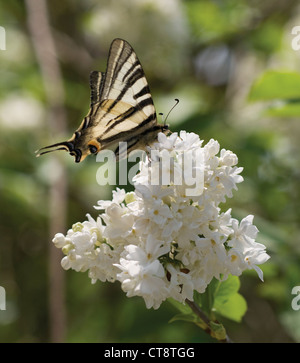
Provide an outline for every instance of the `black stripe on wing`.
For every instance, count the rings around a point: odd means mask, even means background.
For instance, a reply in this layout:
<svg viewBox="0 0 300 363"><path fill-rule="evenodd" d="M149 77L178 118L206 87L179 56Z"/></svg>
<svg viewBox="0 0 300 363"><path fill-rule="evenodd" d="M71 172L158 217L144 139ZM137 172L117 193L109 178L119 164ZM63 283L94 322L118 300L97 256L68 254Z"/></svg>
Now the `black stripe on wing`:
<svg viewBox="0 0 300 363"><path fill-rule="evenodd" d="M128 80L128 82L124 84L124 86L120 92L118 96L110 106L107 110L107 114L108 113L116 106L118 102L122 100L127 91L131 88L132 88L135 83L136 82L140 79L144 77L144 74L141 72L135 72ZM153 102L150 94L148 91L151 100L151 104L153 104ZM139 103L138 102L135 106L135 107L139 107ZM133 98L136 99L135 95L133 95ZM140 92L141 91L137 92L140 93Z"/></svg>
<svg viewBox="0 0 300 363"><path fill-rule="evenodd" d="M107 94L112 87L113 89L113 85L118 77L119 73L122 69L124 65L128 60L130 56L134 53L135 54L132 48L128 43L123 40L117 38L112 42L109 53L107 67L105 84L104 85L104 97L107 97Z"/></svg>
<svg viewBox="0 0 300 363"><path fill-rule="evenodd" d="M109 56L106 76L103 93L105 98L109 98L109 93L110 89L114 89L114 84L117 79L122 83L124 83L124 85L120 91L119 95L106 111L109 112L114 108L118 101L121 101L128 90L132 88L135 83L140 79L144 77L145 87L136 94L132 90L132 99L135 100L143 95L150 92L150 91L144 72L140 62L136 54L130 45L126 41L119 39L115 39L112 43ZM119 75L127 61L133 55L135 60L121 79ZM134 106L138 107L138 104L134 104ZM120 55L118 52L121 48ZM146 90L147 92L143 91Z"/></svg>
<svg viewBox="0 0 300 363"><path fill-rule="evenodd" d="M141 111L145 107L153 104L152 99L151 97L141 101L138 103L138 107L132 107L122 114L107 122L107 127L107 128L103 134L104 135L119 124L132 116L136 113ZM154 112L154 116L150 115L151 117L150 116L149 122L154 120L156 119L156 115ZM111 126L108 126L112 121L114 123L110 125ZM133 128L133 130L135 129L137 128ZM144 120L143 123L144 125Z"/></svg>
<svg viewBox="0 0 300 363"><path fill-rule="evenodd" d="M101 96L103 91L105 80L105 74L104 72L92 71L90 74L90 79L91 99L91 106L92 106L96 103L101 101Z"/></svg>
<svg viewBox="0 0 300 363"><path fill-rule="evenodd" d="M125 142L129 134L136 134L137 131L142 128L147 124L152 121L156 119L156 113L152 113L154 114L149 115L146 119L135 127L127 131L123 131L116 134L112 136L107 138L103 138L102 134L101 136L97 138L100 143L107 144L111 143L117 140L124 139Z"/></svg>
<svg viewBox="0 0 300 363"><path fill-rule="evenodd" d="M147 94L147 92L150 96L150 89L148 85L145 85L141 90L133 95L134 99L137 99ZM151 97L152 102L153 104L153 101Z"/></svg>
<svg viewBox="0 0 300 363"><path fill-rule="evenodd" d="M135 68L139 66L141 67L141 65L138 59L137 59L128 70L125 74L122 79L122 80L125 84L127 82L126 79Z"/></svg>

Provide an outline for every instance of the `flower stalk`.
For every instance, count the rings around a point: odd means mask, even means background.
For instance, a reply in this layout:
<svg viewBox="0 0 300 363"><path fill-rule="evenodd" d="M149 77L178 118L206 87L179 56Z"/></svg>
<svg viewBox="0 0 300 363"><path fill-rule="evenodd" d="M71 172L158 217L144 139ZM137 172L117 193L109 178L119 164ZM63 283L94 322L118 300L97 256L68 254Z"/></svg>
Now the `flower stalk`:
<svg viewBox="0 0 300 363"><path fill-rule="evenodd" d="M185 301L188 306L189 306L196 316L200 318L201 321L205 324L205 328L203 330L212 337L218 339L220 342L225 343L232 343L232 341L228 336L226 332L222 328L218 330L222 330L222 334L216 334L216 330L215 332L213 328L212 330L212 326L221 325L216 321L211 321L196 303L187 299Z"/></svg>

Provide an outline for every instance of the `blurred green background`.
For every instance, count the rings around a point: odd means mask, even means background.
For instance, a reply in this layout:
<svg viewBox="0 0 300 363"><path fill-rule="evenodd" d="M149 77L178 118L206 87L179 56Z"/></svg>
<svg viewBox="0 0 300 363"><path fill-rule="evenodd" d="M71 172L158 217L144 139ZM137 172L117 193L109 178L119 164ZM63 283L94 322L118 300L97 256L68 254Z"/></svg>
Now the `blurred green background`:
<svg viewBox="0 0 300 363"><path fill-rule="evenodd" d="M247 299L248 311L240 324L222 320L230 337L237 342L300 342L300 312L292 309L292 287L300 285L300 167L300 123L300 51L292 48L293 28L300 24L300 7L298 1L254 0L94 0L78 1L44 0L8 1L0 0L0 25L6 30L6 50L0 50L0 284L6 289L6 311L0 311L0 342L198 342L206 339L201 330L186 322L167 323L176 312L167 301L157 310L147 310L141 298L126 298L118 283L91 283L86 273L62 270L60 252L52 247L51 239L55 233L67 231L73 223L85 220L86 213L96 216L97 212L93 207L99 199L111 199L111 189L99 186L96 182L97 165L91 156L78 166L66 152L35 159L34 151L43 146L69 138L87 113L89 105L89 73L93 70L105 70L109 45L115 37L125 38L134 47L143 65L158 112L167 113L177 97L180 101L168 120L172 131L186 130L196 132L206 142L213 138L219 141L222 148L230 149L238 155L245 180L223 208L232 207L234 216L240 219L249 214L255 214L254 222L260 230L257 241L266 245L271 258L263 267L265 283L253 272L243 273L240 293Z"/></svg>

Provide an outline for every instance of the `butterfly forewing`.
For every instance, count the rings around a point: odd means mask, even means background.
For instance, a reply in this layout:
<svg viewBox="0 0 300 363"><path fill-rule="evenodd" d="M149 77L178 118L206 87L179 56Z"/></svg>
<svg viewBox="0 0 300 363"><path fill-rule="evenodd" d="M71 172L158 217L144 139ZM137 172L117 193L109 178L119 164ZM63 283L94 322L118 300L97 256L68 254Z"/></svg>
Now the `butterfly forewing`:
<svg viewBox="0 0 300 363"><path fill-rule="evenodd" d="M99 91L99 101L107 100L109 99L115 101L110 104L109 112L117 105L119 101L126 103L134 108L136 112L143 111L146 116L151 116L155 123L156 119L156 113L148 84L141 65L136 54L131 47L126 41L119 39L115 39L111 45L106 73L102 91ZM100 86L101 82L98 81Z"/></svg>

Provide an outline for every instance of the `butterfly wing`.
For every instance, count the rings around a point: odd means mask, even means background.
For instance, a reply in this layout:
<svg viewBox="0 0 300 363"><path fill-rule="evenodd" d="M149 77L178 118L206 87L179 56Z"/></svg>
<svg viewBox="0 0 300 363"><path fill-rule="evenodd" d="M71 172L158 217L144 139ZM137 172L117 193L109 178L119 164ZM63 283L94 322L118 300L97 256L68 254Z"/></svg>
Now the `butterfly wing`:
<svg viewBox="0 0 300 363"><path fill-rule="evenodd" d="M90 76L91 92L91 116L92 120L91 125L98 136L97 139L101 142L102 147L113 138L123 140L126 132L132 134L153 127L156 123L156 114L155 109L148 84L140 62L139 61L136 54L128 42L121 39L115 39L112 43L109 54L108 61L107 70L105 74L98 72L92 72Z"/></svg>
<svg viewBox="0 0 300 363"><path fill-rule="evenodd" d="M159 131L167 132L167 125L157 125L155 109L147 80L138 57L129 43L124 40L117 38L112 43L110 48L106 73L95 71L90 73L91 103L89 112L71 138L67 141L45 147L40 155L47 152L65 149L75 156L75 161L80 162L89 154L98 152L103 149L110 148L116 152L117 159L119 159L118 143L122 141L128 143L128 152L135 148L141 148L155 140ZM52 150L53 146L57 148Z"/></svg>

